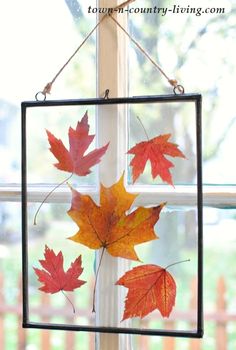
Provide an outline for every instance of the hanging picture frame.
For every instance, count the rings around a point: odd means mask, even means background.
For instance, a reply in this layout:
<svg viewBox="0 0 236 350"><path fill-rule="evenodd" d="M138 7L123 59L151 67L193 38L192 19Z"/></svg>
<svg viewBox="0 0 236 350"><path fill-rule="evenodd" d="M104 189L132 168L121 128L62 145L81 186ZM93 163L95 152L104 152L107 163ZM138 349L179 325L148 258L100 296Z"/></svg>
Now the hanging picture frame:
<svg viewBox="0 0 236 350"><path fill-rule="evenodd" d="M182 94L180 95L144 96L121 98L105 98L69 100L32 101L22 102L22 260L23 282L23 328L51 329L93 332L138 334L200 338L203 334L203 244L202 219L202 176L201 153L201 94ZM118 291L119 297L109 299L110 291L100 290L103 273L94 283L94 251L65 238L74 237L77 225L69 219L74 215L67 215L74 207L71 203L71 187L82 196L89 196L99 207L99 197L103 188L100 184L98 171L93 171L88 179L77 180L80 175L75 173L75 179L68 178L69 186L55 174L56 170L52 165L53 141L66 139L68 127L75 128L76 124L86 113L90 116L89 125L94 125L95 132L102 112L112 119L119 105L125 114L126 124L126 161L123 178L119 180L119 192L126 191L129 195L140 192L140 198L135 205L144 208L165 206L163 217L158 216L151 229L158 232L158 240L153 238L147 243L149 248L140 249L142 257L132 265L125 265L118 271L117 280L111 282L113 290ZM39 321L33 310L41 293L52 294L53 302L57 299L56 294L39 283L43 281L39 271L46 267L47 253L61 258L65 248L64 258L69 270L78 258L77 251L82 258L79 279L81 288L77 289L78 297L72 299L68 296L66 314L69 322L60 321L60 317L55 321ZM166 300L176 294L170 305L163 311L162 305L149 312L129 311L129 298L132 294L132 288L127 287L124 276L134 269L143 266L147 269L157 266L165 281L176 281L176 292L168 292L165 285ZM132 161L139 151L132 153L136 145L145 142L149 143L154 139L160 141L164 134L167 143L175 148L174 163L167 166L169 175L160 176L160 170L157 179L150 175L154 173L151 163L145 164L137 179L137 169ZM197 299L191 310L191 327L184 317L187 305L190 301L189 285L195 275L196 283L193 292ZM114 309L118 316L111 320L101 317L104 308L109 312ZM62 310L61 305L64 293L60 293L59 301L47 308ZM42 157L36 161L33 156L34 147L39 147ZM109 146L99 144L98 137L90 152ZM35 215L37 208L34 203L43 203L36 225ZM193 218L191 236L186 238L189 218ZM83 304L87 304L87 312L77 313ZM88 295L93 288L96 295L95 302ZM100 268L101 257L98 252L96 266ZM114 256L110 258L124 260L125 256ZM141 282L134 286L137 295ZM121 300L121 304L113 305L111 301ZM83 274L91 279L85 284ZM91 312L93 303L96 304L96 312ZM97 156L101 158L107 149L105 149ZM181 157L177 150L184 149ZM117 180L121 175L116 168ZM180 325L175 321L182 316ZM55 132L62 133L59 137L54 136ZM162 249L157 245L163 240ZM110 244L103 244L103 250ZM110 164L110 169L114 169L114 164ZM181 245L184 253L179 253ZM179 173L174 174L175 166ZM61 147L58 158L63 152ZM158 226L161 221L165 224L160 224L160 233ZM111 138L109 147L113 147ZM191 167L191 179L188 177ZM172 233L167 234L171 226ZM48 311L46 319L51 317ZM57 231L64 231L60 236ZM143 244L136 244L135 249ZM75 305L79 299L80 306ZM153 226L158 221L157 228ZM51 153L47 150L50 145ZM83 253L87 256L83 260ZM57 190L51 191L54 186ZM49 131L46 135L45 128Z"/></svg>

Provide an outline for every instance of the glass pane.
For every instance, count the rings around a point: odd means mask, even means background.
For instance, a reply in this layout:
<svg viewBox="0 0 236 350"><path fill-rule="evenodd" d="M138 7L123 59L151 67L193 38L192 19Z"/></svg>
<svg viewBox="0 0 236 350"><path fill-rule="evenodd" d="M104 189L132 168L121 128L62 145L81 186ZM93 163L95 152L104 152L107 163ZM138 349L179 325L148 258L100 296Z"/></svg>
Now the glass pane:
<svg viewBox="0 0 236 350"><path fill-rule="evenodd" d="M191 326L184 318L190 303L189 285L194 277L198 276L194 289L197 296L197 284L201 279L201 270L197 268L200 260L201 210L198 200L199 179L198 175L197 146L198 142L196 104L199 100L199 96L189 96L189 100L175 97L164 101L157 98L149 100L126 99L94 100L91 106L91 100L65 102L59 106L49 101L46 106L40 103L32 105L25 103L26 113L26 169L27 175L26 192L22 192L25 203L23 220L24 228L23 244L28 253L27 272L29 279L27 289L29 293L29 322L38 322L38 317L33 310L40 304L42 296L38 290L45 277L45 272L35 272L34 268L41 269L47 264L41 260L53 261L57 259L51 249L57 254L64 254L64 270L68 269L78 256L82 255L84 271L80 278L87 282L73 293L67 289L46 297L46 302L58 308L65 307L68 318L67 325L92 327L101 331L103 327L113 327L116 332L122 331L131 332L136 328L141 330L159 332L178 316L182 321L175 327L175 331L199 333L198 312L197 302L192 307L193 317ZM33 192L32 183L56 183L60 180L53 174L59 171L53 168L45 128L53 130L57 138L63 140L68 133L68 124L76 125L78 115L83 115L87 109L91 121L95 122L96 112L103 123L110 122L117 130L127 115L129 122L129 136L118 133L118 139L110 132L106 137L110 143L106 154L99 164L100 171L93 170L100 182L100 198L81 184L79 176L67 179L70 184L87 195L72 193L68 186L64 183L64 198L57 194L42 206L35 226L35 215L38 209L34 202L39 201L43 195L41 189L37 199ZM157 288L157 295L163 291L164 295L171 293L175 294L175 284L177 284L177 297L170 310L166 310L161 297L161 304L165 310L157 306L142 317L130 315L123 321L125 313L124 306L127 290L115 283L126 273L130 273L132 268L144 269L141 277L146 276L147 271L154 269L158 276L151 274L156 281L149 285L150 290L159 280L159 273L163 276L164 286ZM156 183L150 181L150 166L137 185L133 185L131 171L129 164L131 158L126 151L136 143L140 143L143 139L143 133L150 134L150 140L144 140L148 144L153 137L162 141L155 144L158 149L151 150L156 158L161 159L161 174L166 176ZM56 313L50 319L50 323L64 325L63 317ZM170 130L163 120L173 119L178 128ZM42 147L37 153L43 156L35 162L33 154L34 147ZM110 179L112 189L103 182L103 178ZM189 167L193 169L194 176L190 177L187 171ZM169 167L176 176L170 181ZM168 160L171 155L176 159L174 165ZM188 188L187 202L182 190ZM116 146L122 144L125 140L127 149ZM136 115L144 117L142 122L137 121ZM123 169L117 162L124 158ZM36 127L38 131L36 139L34 132ZM181 167L174 166L181 161ZM136 288L142 283L138 280ZM165 322L165 317L169 317L169 321ZM138 188L139 195L134 194ZM150 292L148 288L144 297ZM170 132L172 144L169 142ZM99 273L95 273L95 265ZM200 292L196 300L201 298Z"/></svg>

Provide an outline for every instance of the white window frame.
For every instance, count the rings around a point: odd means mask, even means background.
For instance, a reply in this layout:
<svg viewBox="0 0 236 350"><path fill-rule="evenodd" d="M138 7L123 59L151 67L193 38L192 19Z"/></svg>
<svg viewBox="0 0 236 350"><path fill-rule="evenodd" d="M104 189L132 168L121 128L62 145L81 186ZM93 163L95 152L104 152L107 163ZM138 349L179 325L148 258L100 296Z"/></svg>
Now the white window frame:
<svg viewBox="0 0 236 350"><path fill-rule="evenodd" d="M97 95L100 97L104 96L105 89L109 89L109 97L120 97L127 96L128 90L128 75L127 38L114 23L114 22L108 19L102 22L98 29L97 36L97 67L98 71L97 88ZM122 105L113 105L108 108L101 106L98 110L99 129L98 132L100 144L104 144L112 140L109 152L109 156L105 156L99 168L100 176L100 180L104 185L109 186L116 182L121 175L125 167L126 133L126 106ZM128 268L129 262L124 259L114 259L105 251L98 283L96 319L99 325L118 327L122 318L123 302L125 295L123 291L110 282L117 281L120 277ZM110 350L132 350L131 335L101 333L97 334L96 345L97 349ZM115 7L121 2L117 0L98 0L97 6L101 8L108 7ZM116 13L115 15L122 26L127 27L127 14L120 15ZM128 326L130 321L125 321L122 326ZM102 253L98 252L98 257ZM104 307L104 305L109 305L109 307Z"/></svg>

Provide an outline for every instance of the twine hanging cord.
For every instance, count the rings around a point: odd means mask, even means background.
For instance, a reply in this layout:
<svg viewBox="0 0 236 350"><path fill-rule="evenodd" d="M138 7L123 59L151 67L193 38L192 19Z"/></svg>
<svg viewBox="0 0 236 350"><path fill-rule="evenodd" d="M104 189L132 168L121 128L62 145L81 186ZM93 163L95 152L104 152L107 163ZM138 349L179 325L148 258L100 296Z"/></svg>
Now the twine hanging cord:
<svg viewBox="0 0 236 350"><path fill-rule="evenodd" d="M129 38L136 46L149 60L159 71L167 80L171 86L173 86L174 89L173 90L176 95L178 90L180 94L184 94L184 87L178 83L176 79L173 79L169 78L160 65L155 62L147 52L126 30L111 14L108 14L109 16L117 25Z"/></svg>
<svg viewBox="0 0 236 350"><path fill-rule="evenodd" d="M184 94L184 87L181 85L179 85L176 79L170 79L164 71L159 64L157 64L139 43L135 40L117 20L113 17L111 13L106 13L97 23L91 31L87 35L78 47L65 63L60 69L51 81L51 82L47 83L43 90L38 92L35 96L35 100L46 100L46 95L51 93L52 86L55 81L62 72L70 62L73 58L83 46L94 32L104 20L105 18L109 18L113 20L116 24L129 38L143 54L159 71L167 80L172 87L173 85L173 92L176 94ZM127 6L136 0L128 0L113 8L114 11L118 9L123 8Z"/></svg>

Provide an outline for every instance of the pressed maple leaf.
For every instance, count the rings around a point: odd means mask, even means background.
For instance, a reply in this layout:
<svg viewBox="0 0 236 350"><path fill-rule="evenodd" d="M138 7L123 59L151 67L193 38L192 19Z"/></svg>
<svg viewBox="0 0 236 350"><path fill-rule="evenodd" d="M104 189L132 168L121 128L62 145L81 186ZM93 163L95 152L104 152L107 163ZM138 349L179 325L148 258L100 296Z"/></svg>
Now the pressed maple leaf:
<svg viewBox="0 0 236 350"><path fill-rule="evenodd" d="M48 136L48 140L51 147L50 150L55 157L59 162L53 165L60 170L66 171L72 174L67 178L54 187L47 195L41 203L35 214L34 219L34 225L36 225L37 216L42 206L52 193L59 187L66 182L75 174L81 176L86 176L91 172L90 168L96 164L100 162L101 158L105 153L109 145L109 143L102 147L94 150L90 152L85 155L86 151L94 139L95 135L89 135L88 112L87 114L87 110L82 119L77 124L76 130L70 127L68 133L70 146L68 151L61 140L56 138L50 131L46 130Z"/></svg>
<svg viewBox="0 0 236 350"><path fill-rule="evenodd" d="M168 141L172 134L163 134L165 135L160 135L149 140L138 143L127 152L129 154L134 154L134 158L131 160L130 165L132 168L132 172L133 184L143 172L145 168L147 161L149 160L151 164L151 172L154 180L159 174L162 180L173 186L173 182L172 177L170 172L170 168L174 167L173 163L166 159L165 155L174 157L178 157L185 158L185 156L179 149L177 144Z"/></svg>
<svg viewBox="0 0 236 350"><path fill-rule="evenodd" d="M33 269L38 277L39 282L43 283L44 285L38 289L44 292L53 294L62 291L72 291L82 286L86 282L78 279L83 271L81 259L80 255L73 263L72 261L70 268L65 272L63 267L63 263L64 259L61 251L56 255L54 251L45 245L45 250L44 254L45 260L38 260L43 268L42 270L35 268Z"/></svg>
<svg viewBox="0 0 236 350"><path fill-rule="evenodd" d="M126 192L123 183L123 175L118 182L108 188L104 187L101 183L100 194L100 207L95 203L90 196L81 194L72 188L72 202L70 210L68 212L69 216L74 220L79 227L79 231L73 236L69 238L75 242L83 244L92 249L96 249L103 248L107 250L109 254L115 257L121 257L134 260L139 260L134 248L135 245L156 239L158 238L155 233L153 228L159 218L160 212L164 205L164 202L158 206L150 208L140 207L128 214L126 213L130 208L137 195Z"/></svg>
<svg viewBox="0 0 236 350"><path fill-rule="evenodd" d="M174 279L168 271L167 268L163 268L159 266L149 264L151 265L144 265L136 267L124 274L116 283L116 285L121 285L129 289L126 297L124 314L123 316L123 320L134 317L138 317L143 318L154 310L158 309L163 317L169 317L173 307L175 305L176 289L176 284Z"/></svg>
<svg viewBox="0 0 236 350"><path fill-rule="evenodd" d="M56 138L50 131L46 130L48 136L48 140L51 147L50 150L59 162L53 165L60 170L68 172L81 176L85 176L91 172L90 168L96 164L100 162L101 158L105 153L108 147L109 143L102 147L94 150L90 152L85 155L86 151L94 139L95 135L89 135L88 112L87 114L87 110L82 119L77 124L76 130L70 127L68 132L69 142L70 147L68 151L61 140Z"/></svg>

